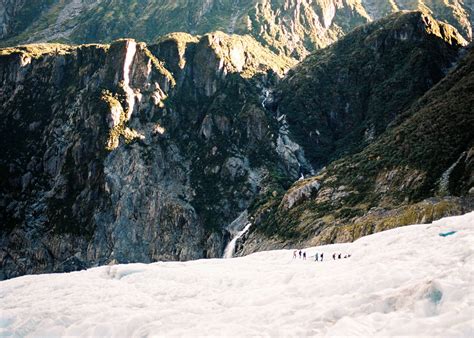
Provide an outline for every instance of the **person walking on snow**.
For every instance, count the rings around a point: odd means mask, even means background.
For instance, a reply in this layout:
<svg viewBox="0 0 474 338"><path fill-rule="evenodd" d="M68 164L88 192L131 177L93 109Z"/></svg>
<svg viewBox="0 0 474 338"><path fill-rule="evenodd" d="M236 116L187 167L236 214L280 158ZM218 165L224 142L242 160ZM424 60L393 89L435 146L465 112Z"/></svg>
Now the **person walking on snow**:
<svg viewBox="0 0 474 338"><path fill-rule="evenodd" d="M301 249L300 251L299 249L299 257L301 260L302 253Z"/></svg>
<svg viewBox="0 0 474 338"><path fill-rule="evenodd" d="M318 253L316 253L315 256L315 261L318 261Z"/></svg>
<svg viewBox="0 0 474 338"><path fill-rule="evenodd" d="M297 257L297 250L294 250L293 255L293 259L296 259Z"/></svg>
<svg viewBox="0 0 474 338"><path fill-rule="evenodd" d="M321 262L323 261L324 254L322 253L320 254Z"/></svg>
<svg viewBox="0 0 474 338"><path fill-rule="evenodd" d="M303 252L303 260L306 260L306 252Z"/></svg>
<svg viewBox="0 0 474 338"><path fill-rule="evenodd" d="M333 256L333 260L336 260L336 254L334 252L332 258Z"/></svg>

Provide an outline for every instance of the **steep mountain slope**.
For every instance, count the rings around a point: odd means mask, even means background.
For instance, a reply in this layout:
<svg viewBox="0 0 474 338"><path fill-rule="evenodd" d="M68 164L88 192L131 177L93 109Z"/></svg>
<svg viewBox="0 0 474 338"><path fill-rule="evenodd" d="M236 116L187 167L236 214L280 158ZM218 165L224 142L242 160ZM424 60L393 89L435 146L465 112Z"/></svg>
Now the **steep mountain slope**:
<svg viewBox="0 0 474 338"><path fill-rule="evenodd" d="M220 30L229 33L250 34L263 44L278 53L300 59L316 48L325 47L356 27L399 10L423 10L431 14L436 18L450 23L456 27L466 39L472 39L472 9L467 1L459 0L323 0L312 1L270 0L152 0L139 1L133 0L65 0L18 1L0 0L0 37L2 46L24 43L52 41L72 43L109 42L117 38L128 37L153 43L160 35L178 31L199 34Z"/></svg>
<svg viewBox="0 0 474 338"><path fill-rule="evenodd" d="M361 152L334 162L313 177L296 183L283 198L265 206L271 213L261 208L254 213L257 225L245 244L244 253L268 247L279 247L294 243L327 243L351 241L364 235L402 225L429 221L446 215L457 214L474 210L474 51L472 48L452 72L401 115L383 135ZM267 234L271 239L262 241L262 234Z"/></svg>
<svg viewBox="0 0 474 338"><path fill-rule="evenodd" d="M291 71L276 91L276 108L280 114L285 115L296 139L304 148L310 160L315 167L319 168L327 164L329 160L340 157L345 151L351 152L362 148L383 132L388 124L414 101L441 79L455 58L458 50L464 43L463 39L451 26L439 23L430 17L419 12L405 14L397 13L379 21L357 29L335 44L310 56Z"/></svg>

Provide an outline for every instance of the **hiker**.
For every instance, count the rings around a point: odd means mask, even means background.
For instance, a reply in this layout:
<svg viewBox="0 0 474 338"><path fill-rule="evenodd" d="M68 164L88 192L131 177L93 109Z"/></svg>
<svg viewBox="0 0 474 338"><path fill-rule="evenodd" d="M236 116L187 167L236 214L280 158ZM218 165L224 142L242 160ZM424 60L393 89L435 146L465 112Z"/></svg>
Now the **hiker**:
<svg viewBox="0 0 474 338"><path fill-rule="evenodd" d="M301 260L302 253L301 249L300 251L299 249L299 257Z"/></svg>
<svg viewBox="0 0 474 338"><path fill-rule="evenodd" d="M315 261L318 261L318 253L316 253L315 256Z"/></svg>
<svg viewBox="0 0 474 338"><path fill-rule="evenodd" d="M320 257L321 259L321 263L323 260L324 254L322 253L321 253Z"/></svg>
<svg viewBox="0 0 474 338"><path fill-rule="evenodd" d="M297 250L294 250L293 255L293 259L296 259L297 257Z"/></svg>
<svg viewBox="0 0 474 338"><path fill-rule="evenodd" d="M349 257L346 255L345 254L344 259L347 259Z"/></svg>
<svg viewBox="0 0 474 338"><path fill-rule="evenodd" d="M306 252L303 252L303 260L306 260Z"/></svg>
<svg viewBox="0 0 474 338"><path fill-rule="evenodd" d="M339 253L338 258L339 259L341 259L341 255L342 257L341 253Z"/></svg>
<svg viewBox="0 0 474 338"><path fill-rule="evenodd" d="M332 258L333 256L333 260L336 260L336 254L334 252Z"/></svg>

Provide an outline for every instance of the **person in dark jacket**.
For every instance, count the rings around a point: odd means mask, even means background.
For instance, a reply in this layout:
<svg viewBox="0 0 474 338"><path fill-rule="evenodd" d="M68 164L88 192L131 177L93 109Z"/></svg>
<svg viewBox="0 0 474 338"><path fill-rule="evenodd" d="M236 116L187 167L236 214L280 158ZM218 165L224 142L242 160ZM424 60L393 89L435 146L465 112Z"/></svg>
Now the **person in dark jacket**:
<svg viewBox="0 0 474 338"><path fill-rule="evenodd" d="M320 255L321 261L323 261L324 253L321 253Z"/></svg>

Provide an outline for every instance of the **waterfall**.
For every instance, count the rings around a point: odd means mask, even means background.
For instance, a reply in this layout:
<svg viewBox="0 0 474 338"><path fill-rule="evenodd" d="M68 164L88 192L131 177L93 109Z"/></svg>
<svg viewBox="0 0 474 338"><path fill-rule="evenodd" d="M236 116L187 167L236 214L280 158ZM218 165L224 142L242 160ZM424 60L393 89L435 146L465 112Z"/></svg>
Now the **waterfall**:
<svg viewBox="0 0 474 338"><path fill-rule="evenodd" d="M132 65L135 57L137 44L134 40L129 40L126 44L126 52L123 69L124 76L123 81L123 86L126 93L126 99L128 106L127 115L127 119L130 119L134 109L135 101L135 94L133 90L130 86L130 75L132 71Z"/></svg>
<svg viewBox="0 0 474 338"><path fill-rule="evenodd" d="M228 244L225 249L223 258L232 258L235 251L236 244L238 239L242 237L249 229L252 224L252 223L248 222L244 229L236 233L231 231L231 232L234 236L233 238Z"/></svg>

